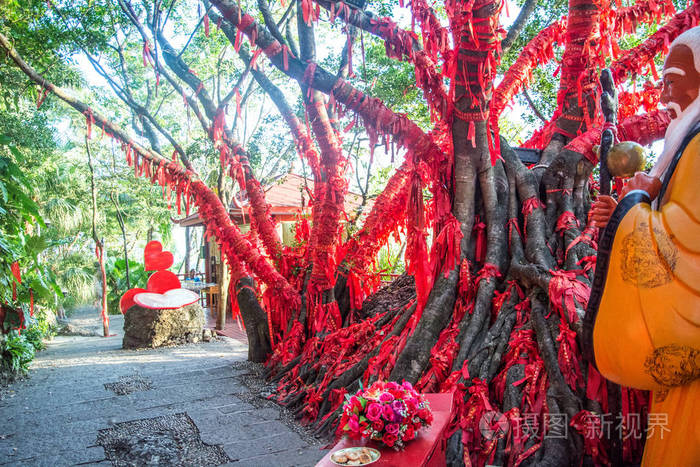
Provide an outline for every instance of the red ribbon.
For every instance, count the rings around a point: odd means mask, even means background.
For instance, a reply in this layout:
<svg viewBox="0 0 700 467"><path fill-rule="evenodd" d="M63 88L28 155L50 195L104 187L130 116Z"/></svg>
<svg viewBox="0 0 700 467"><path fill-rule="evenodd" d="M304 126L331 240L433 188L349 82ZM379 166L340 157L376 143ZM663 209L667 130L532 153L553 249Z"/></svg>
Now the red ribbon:
<svg viewBox="0 0 700 467"><path fill-rule="evenodd" d="M553 308L558 311L562 319L567 319L569 323L576 323L579 319L576 310L575 302L579 303L580 307L585 308L590 291L589 287L576 279L577 271L550 270L551 278L549 282L549 292L550 302Z"/></svg>

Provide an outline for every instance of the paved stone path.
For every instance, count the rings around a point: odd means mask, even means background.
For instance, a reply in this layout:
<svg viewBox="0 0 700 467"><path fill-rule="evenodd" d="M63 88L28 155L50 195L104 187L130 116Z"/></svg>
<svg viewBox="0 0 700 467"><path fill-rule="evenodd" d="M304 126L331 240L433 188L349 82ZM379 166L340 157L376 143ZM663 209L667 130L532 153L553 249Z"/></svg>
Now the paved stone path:
<svg viewBox="0 0 700 467"><path fill-rule="evenodd" d="M121 348L123 318L113 317L110 330L118 335L109 338L95 337L57 336L33 362L29 379L14 384L0 402L0 465L22 466L111 465L102 447L96 445L98 430L107 429L118 423L180 413L185 413L195 422L203 443L222 446L234 466L312 466L325 455L319 444L313 444L283 423L280 409L271 407L257 408L243 400L250 400L250 394L242 379L251 371L244 363L248 351L242 343L223 337L212 342L149 350L127 351ZM118 383L128 377L150 382L150 389L119 395L105 388L105 383Z"/></svg>

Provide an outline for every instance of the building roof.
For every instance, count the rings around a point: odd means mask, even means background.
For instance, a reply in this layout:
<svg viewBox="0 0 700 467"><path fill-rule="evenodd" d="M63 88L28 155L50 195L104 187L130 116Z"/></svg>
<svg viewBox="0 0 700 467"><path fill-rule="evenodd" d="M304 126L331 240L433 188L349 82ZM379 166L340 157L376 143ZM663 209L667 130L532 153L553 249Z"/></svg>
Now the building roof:
<svg viewBox="0 0 700 467"><path fill-rule="evenodd" d="M266 201L270 207L270 213L272 217L293 216L300 212L310 215L309 201L313 192L313 180L304 177L293 173L289 173L276 178L264 187ZM247 216L242 210L248 206L248 199L245 191L241 191L236 195L236 199L229 207L229 213L232 219L238 224L248 223ZM353 213L361 204L362 196L356 193L348 192L345 198L345 211L349 214ZM183 227L204 225L197 211L184 218L172 221Z"/></svg>

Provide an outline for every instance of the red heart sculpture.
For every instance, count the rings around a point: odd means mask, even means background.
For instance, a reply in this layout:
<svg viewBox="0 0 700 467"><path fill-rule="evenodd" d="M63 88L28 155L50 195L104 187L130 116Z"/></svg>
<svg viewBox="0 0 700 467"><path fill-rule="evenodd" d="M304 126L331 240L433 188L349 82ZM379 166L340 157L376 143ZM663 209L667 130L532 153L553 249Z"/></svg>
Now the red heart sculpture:
<svg viewBox="0 0 700 467"><path fill-rule="evenodd" d="M199 299L199 295L195 292L185 289L180 288L169 290L163 294L146 292L135 295L134 299L136 303L143 307L151 309L176 309L194 303Z"/></svg>
<svg viewBox="0 0 700 467"><path fill-rule="evenodd" d="M124 293L120 300L120 307L122 314L125 314L127 310L136 304L134 300L135 295L143 292L147 292L147 290L140 288L133 288Z"/></svg>
<svg viewBox="0 0 700 467"><path fill-rule="evenodd" d="M160 294L164 293L169 290L175 289L179 289L181 285L180 281L174 273L166 270L159 270L150 276L147 283L147 291Z"/></svg>
<svg viewBox="0 0 700 467"><path fill-rule="evenodd" d="M154 271L165 270L172 266L174 259L173 254L168 251L163 251L162 244L158 241L150 241L146 246L144 250L145 270L148 271Z"/></svg>

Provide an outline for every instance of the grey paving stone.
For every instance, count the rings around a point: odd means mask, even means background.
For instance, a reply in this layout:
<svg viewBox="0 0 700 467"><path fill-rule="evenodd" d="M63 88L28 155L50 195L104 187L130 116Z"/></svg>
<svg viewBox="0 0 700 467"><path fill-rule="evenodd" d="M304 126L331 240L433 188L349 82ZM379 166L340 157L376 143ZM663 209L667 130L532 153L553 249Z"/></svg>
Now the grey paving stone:
<svg viewBox="0 0 700 467"><path fill-rule="evenodd" d="M322 451L315 447L299 450L290 450L243 459L228 464L233 467L259 467L263 466L268 467L309 467L313 466L324 456L327 451Z"/></svg>
<svg viewBox="0 0 700 467"><path fill-rule="evenodd" d="M194 420L202 440L207 443L224 445L239 457L230 465L313 465L325 454L315 446L309 446L298 434L280 421L279 409L275 406L256 407L235 395L249 393L243 380L252 370L243 364L247 356L247 347L234 340L220 339L207 343L137 351L121 350L121 335L122 317L116 316L109 328L120 335L112 338L59 336L49 343L47 350L38 353L31 367L31 378L14 384L6 398L0 401L0 465L60 466L65 465L107 465L102 447L95 447L98 431L113 426L117 423L185 412ZM118 381L122 377L134 375L150 379L153 388L144 391L118 396L106 390L104 384ZM95 325L99 327L99 316L95 315Z"/></svg>
<svg viewBox="0 0 700 467"><path fill-rule="evenodd" d="M285 432L248 441L238 441L226 444L223 447L228 456L232 459L238 459L240 460L258 456L262 454L268 454L296 449L305 450L309 448L308 444L303 441L299 436L294 433Z"/></svg>
<svg viewBox="0 0 700 467"><path fill-rule="evenodd" d="M8 465L47 467L58 466L73 466L77 464L97 463L105 460L105 453L103 447L90 447L79 452L73 451L54 451L49 454L41 454L41 452L47 453L44 451L38 451L39 455L26 456L22 458L15 459Z"/></svg>

